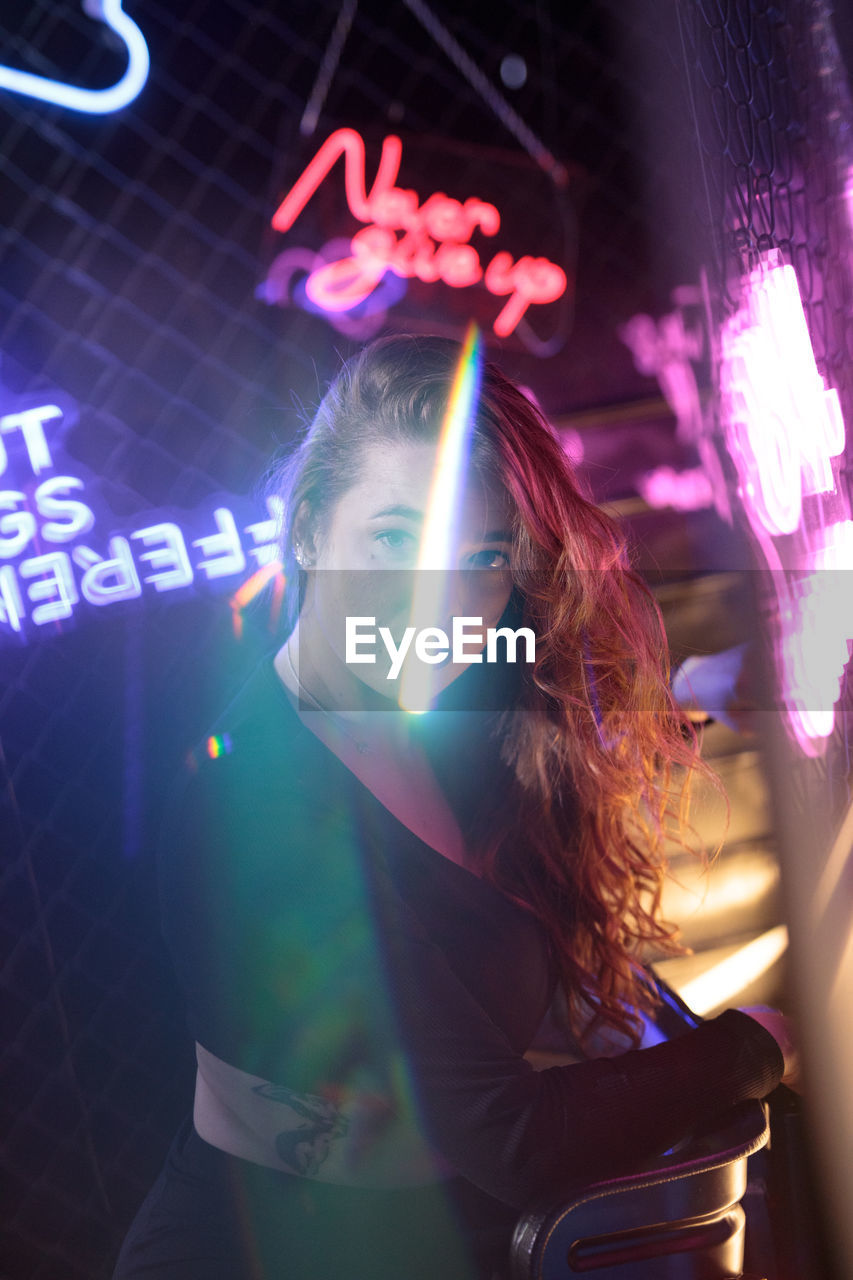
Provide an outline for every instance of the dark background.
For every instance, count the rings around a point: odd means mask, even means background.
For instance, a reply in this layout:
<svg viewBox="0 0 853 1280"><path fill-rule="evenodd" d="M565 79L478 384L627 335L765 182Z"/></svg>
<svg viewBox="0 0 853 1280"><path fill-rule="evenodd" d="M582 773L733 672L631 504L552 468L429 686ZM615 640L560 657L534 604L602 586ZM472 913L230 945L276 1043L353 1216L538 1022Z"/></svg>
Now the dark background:
<svg viewBox="0 0 853 1280"><path fill-rule="evenodd" d="M638 373L617 331L634 313L670 311L672 290L707 273L714 315L725 312L727 273L743 246L778 245L812 266L807 299L823 369L849 398L849 300L832 265L834 216L824 158L835 128L797 61L806 6L695 4L531 0L431 7L493 85L569 173L561 187L533 161L404 4L361 0L312 137L298 130L341 7L326 0L260 5L243 0L199 0L179 6L127 0L151 50L151 75L139 98L114 116L84 116L1 90L0 344L4 401L62 391L79 409L63 443L69 472L86 478L100 538L166 511L188 526L227 493L250 507L269 457L299 429L340 360L361 344L305 310L267 305L256 294L278 252L355 230L344 209L340 171L287 237L269 228L277 204L326 136L344 124L364 132L371 173L386 132L403 137L402 185L491 200L502 212L501 247L553 257L572 279L572 301L534 310L520 332L488 349L510 375L533 388L550 416L583 436L586 474L599 498L627 505L645 566L675 565L690 579L706 554L729 555L731 536L713 514L651 513L637 502L635 476L641 461L693 461L653 380ZM0 1088L6 1185L2 1277L106 1277L122 1235L192 1097L192 1062L178 998L157 929L152 849L161 805L182 757L254 658L272 645L266 601L250 612L239 643L221 592L153 593L99 612L81 602L70 624L0 633L0 724L4 793L0 895ZM5 63L95 87L112 83L125 67L120 48L76 3L6 2L0 20ZM412 285L386 326L458 334L472 314L487 333L500 304L481 288L457 293L442 285ZM519 90L502 85L499 65L508 52L525 58L528 80ZM708 634L704 643L729 642L725 618ZM740 201L739 238L729 215Z"/></svg>

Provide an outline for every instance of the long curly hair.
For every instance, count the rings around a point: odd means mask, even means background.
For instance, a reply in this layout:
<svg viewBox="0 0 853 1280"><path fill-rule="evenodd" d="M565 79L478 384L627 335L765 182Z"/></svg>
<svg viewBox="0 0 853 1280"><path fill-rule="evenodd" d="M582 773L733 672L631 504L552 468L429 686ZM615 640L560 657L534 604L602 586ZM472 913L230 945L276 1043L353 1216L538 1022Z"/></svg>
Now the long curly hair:
<svg viewBox="0 0 853 1280"><path fill-rule="evenodd" d="M506 491L511 512L514 624L531 627L536 637L536 659L514 680L511 702L490 720L506 770L469 816L466 833L474 852L477 872L537 915L547 932L561 979L566 1017L580 1044L604 1024L638 1043L642 1011L652 1010L656 1001L639 965L649 949L671 954L682 952L676 929L661 919L661 896L670 842L688 845L690 782L699 772L720 789L720 782L702 759L695 729L670 691L668 646L659 609L643 579L631 568L621 529L585 494L557 437L533 402L491 362L483 366L473 426L471 465ZM378 440L436 440L444 416L461 347L443 337L395 337L374 341L346 364L329 389L300 444L270 475L268 489L283 498L282 553L286 582L284 610L291 628L302 606L300 576L294 554L295 523L307 510L319 525L358 477L362 449Z"/></svg>

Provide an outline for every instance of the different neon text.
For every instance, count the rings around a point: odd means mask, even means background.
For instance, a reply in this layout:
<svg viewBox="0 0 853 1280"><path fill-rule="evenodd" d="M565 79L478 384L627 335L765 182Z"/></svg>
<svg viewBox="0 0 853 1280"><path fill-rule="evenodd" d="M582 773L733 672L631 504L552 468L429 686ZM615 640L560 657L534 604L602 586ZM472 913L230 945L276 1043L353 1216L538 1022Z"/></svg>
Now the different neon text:
<svg viewBox="0 0 853 1280"><path fill-rule="evenodd" d="M416 191L396 186L402 155L402 141L393 135L385 138L373 186L367 191L365 146L361 135L351 128L339 128L327 139L278 208L271 222L275 230L288 231L341 156L344 160L344 185L348 211L365 226L352 237L348 254L311 270L305 283L306 296L323 311L334 313L350 310L376 291L388 270L402 278L414 277L429 283L440 281L459 289L482 283L492 295L507 298L492 326L499 337L512 333L530 306L553 302L565 293L568 283L564 269L544 257L524 256L515 260L509 252L499 250L484 267L477 249L469 242L475 232L492 238L502 225L496 206L472 196L461 202L437 191L422 202Z"/></svg>

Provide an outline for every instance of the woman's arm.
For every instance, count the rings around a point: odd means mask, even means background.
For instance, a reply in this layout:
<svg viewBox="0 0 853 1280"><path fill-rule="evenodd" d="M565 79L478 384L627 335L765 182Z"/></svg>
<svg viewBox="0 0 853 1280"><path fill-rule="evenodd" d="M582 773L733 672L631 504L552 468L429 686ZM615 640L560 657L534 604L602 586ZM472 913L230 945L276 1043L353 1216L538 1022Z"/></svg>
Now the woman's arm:
<svg viewBox="0 0 853 1280"><path fill-rule="evenodd" d="M666 1149L740 1100L764 1097L781 1081L784 1059L772 1036L747 1015L732 1009L673 1041L616 1056L537 1071L513 1050L502 1033L453 974L444 957L403 906L406 932L390 939L390 958L404 1038L410 1053L415 1085L431 1141L459 1172L495 1197L521 1208L559 1184L614 1174Z"/></svg>
<svg viewBox="0 0 853 1280"><path fill-rule="evenodd" d="M320 1084L344 1084L353 1046L377 1075L403 1090L392 1018L387 1018L382 970L393 993L398 1035L407 1051L428 1142L464 1176L498 1198L519 1207L562 1182L614 1173L668 1147L734 1103L769 1092L782 1076L782 1058L771 1035L742 1013L730 1012L676 1041L609 1059L534 1071L469 991L362 844L368 833L353 827L355 811L328 795L324 806L306 813L296 770L260 789L254 779L254 756L241 765L237 737L234 751L193 780L167 846L162 878L164 925L188 999L195 1036L213 1052L301 1095L321 1093ZM234 1045L247 1046L239 1059L230 1055Z"/></svg>

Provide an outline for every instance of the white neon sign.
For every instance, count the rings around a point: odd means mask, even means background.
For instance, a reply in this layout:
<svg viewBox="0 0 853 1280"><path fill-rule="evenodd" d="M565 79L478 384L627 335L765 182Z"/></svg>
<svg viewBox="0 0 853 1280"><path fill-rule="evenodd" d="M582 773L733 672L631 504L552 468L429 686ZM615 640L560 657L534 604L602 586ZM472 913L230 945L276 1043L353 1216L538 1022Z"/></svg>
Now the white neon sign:
<svg viewBox="0 0 853 1280"><path fill-rule="evenodd" d="M266 517L241 524L230 506L218 505L210 515L191 517L194 524L207 524L194 538L174 519L159 513L136 529L110 533L105 546L88 537L96 530L97 517L86 497L86 482L56 462L45 427L56 433L75 411L51 402L20 407L0 417L0 632L23 634L27 622L37 627L70 619L81 601L100 607L141 597L149 588L158 594L189 588L200 582L214 589L228 580L271 569L278 563L276 542L280 511L274 499L269 502Z"/></svg>
<svg viewBox="0 0 853 1280"><path fill-rule="evenodd" d="M846 494L838 492L837 467L845 447L845 428L837 391L825 383L817 368L795 270L772 250L743 278L741 307L725 322L720 335L721 416L727 447L738 471L740 499L774 585L779 633L777 659L788 722L804 754L821 755L835 722L834 706L849 658L849 642L853 637L853 609L846 598L844 570L853 569L853 524ZM835 520L825 524L821 496L833 495Z"/></svg>
<svg viewBox="0 0 853 1280"><path fill-rule="evenodd" d="M150 64L149 52L145 38L139 27L122 9L123 0L82 0L82 8L87 15L105 24L122 40L127 50L128 64L123 76L111 87L96 90L83 88L0 64L0 89L5 89L69 109L89 114L106 114L120 110L137 97L147 80Z"/></svg>
<svg viewBox="0 0 853 1280"><path fill-rule="evenodd" d="M795 532L800 527L804 498L814 494L834 492L835 482L831 460L844 452L845 430L836 389L826 386L817 369L794 268L771 255L749 274L744 290L744 307L722 327L721 354L726 411L724 421L728 446L738 470L742 493L750 519L774 537Z"/></svg>

